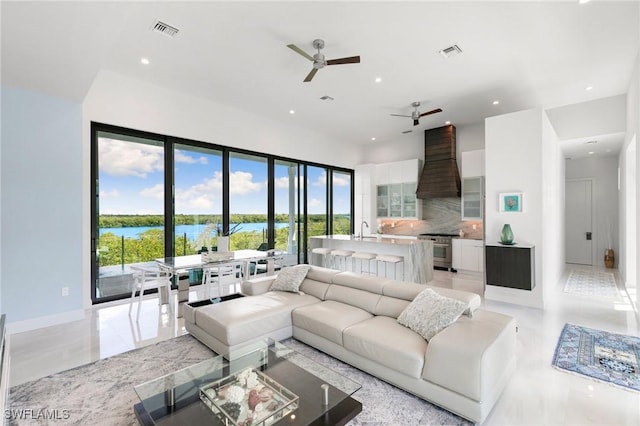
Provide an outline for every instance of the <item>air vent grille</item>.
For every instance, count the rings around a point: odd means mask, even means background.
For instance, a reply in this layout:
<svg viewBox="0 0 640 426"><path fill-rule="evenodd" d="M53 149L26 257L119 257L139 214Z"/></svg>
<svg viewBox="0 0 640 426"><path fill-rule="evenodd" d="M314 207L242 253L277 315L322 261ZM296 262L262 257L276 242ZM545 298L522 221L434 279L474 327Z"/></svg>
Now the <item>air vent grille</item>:
<svg viewBox="0 0 640 426"><path fill-rule="evenodd" d="M175 37L179 31L180 30L159 20L156 20L153 25L152 30L153 31L164 35L168 37Z"/></svg>
<svg viewBox="0 0 640 426"><path fill-rule="evenodd" d="M328 95L325 95L319 98L322 100L325 101L329 100L327 101L333 101L334 99L334 98Z"/></svg>
<svg viewBox="0 0 640 426"><path fill-rule="evenodd" d="M453 45L445 48L439 51L439 52L442 56L446 58L450 58L450 57L461 53L462 51L460 47L456 44Z"/></svg>

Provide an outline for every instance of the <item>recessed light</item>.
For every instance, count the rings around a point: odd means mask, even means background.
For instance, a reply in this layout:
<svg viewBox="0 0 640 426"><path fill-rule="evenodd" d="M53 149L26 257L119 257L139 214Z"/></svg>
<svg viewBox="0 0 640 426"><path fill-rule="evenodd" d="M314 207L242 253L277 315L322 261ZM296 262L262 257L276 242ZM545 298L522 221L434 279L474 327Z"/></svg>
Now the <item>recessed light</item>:
<svg viewBox="0 0 640 426"><path fill-rule="evenodd" d="M376 79L375 77L375 82L378 83L380 83L382 81L381 77L377 77Z"/></svg>
<svg viewBox="0 0 640 426"><path fill-rule="evenodd" d="M588 86L584 88L586 89L584 90L589 91L593 89L593 86Z"/></svg>
<svg viewBox="0 0 640 426"><path fill-rule="evenodd" d="M450 125L452 123L449 121L445 121L446 126L447 125Z"/></svg>
<svg viewBox="0 0 640 426"><path fill-rule="evenodd" d="M589 151L588 154L592 155L593 153L594 155L594 151Z"/></svg>
<svg viewBox="0 0 640 426"><path fill-rule="evenodd" d="M291 110L293 109L289 110L289 114L293 115L294 113L295 115L295 110Z"/></svg>
<svg viewBox="0 0 640 426"><path fill-rule="evenodd" d="M149 59L144 57L140 59L140 62L144 65L149 65L150 63Z"/></svg>
<svg viewBox="0 0 640 426"><path fill-rule="evenodd" d="M372 137L371 140L374 141L377 139L374 137Z"/></svg>
<svg viewBox="0 0 640 426"><path fill-rule="evenodd" d="M591 0L578 0L578 3L581 4L585 4L589 2Z"/></svg>
<svg viewBox="0 0 640 426"><path fill-rule="evenodd" d="M494 105L498 105L500 102L497 100L495 100L491 103Z"/></svg>

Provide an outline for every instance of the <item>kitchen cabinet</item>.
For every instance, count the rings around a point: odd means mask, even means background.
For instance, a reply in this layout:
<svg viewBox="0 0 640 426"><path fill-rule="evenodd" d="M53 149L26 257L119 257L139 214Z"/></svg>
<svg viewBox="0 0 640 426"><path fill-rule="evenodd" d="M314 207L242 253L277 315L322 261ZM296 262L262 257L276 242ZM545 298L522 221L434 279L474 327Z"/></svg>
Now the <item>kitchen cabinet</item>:
<svg viewBox="0 0 640 426"><path fill-rule="evenodd" d="M484 193L483 186L483 177L479 176L477 177L469 178L462 178L462 188L461 203L462 207L461 211L462 215L462 220L482 220L483 214Z"/></svg>
<svg viewBox="0 0 640 426"><path fill-rule="evenodd" d="M422 202L416 198L417 183L421 167L421 161L416 159L402 161L389 163L384 163L375 165L375 173L376 215L380 218L421 218L422 214Z"/></svg>
<svg viewBox="0 0 640 426"><path fill-rule="evenodd" d="M465 151L461 153L461 178L470 177L476 177L485 175L485 150L475 150L471 151Z"/></svg>
<svg viewBox="0 0 640 426"><path fill-rule="evenodd" d="M486 284L489 285L505 287L524 290L532 290L535 286L535 279L534 275L535 267L535 259L534 246L517 244L510 246L498 244L488 244L486 247Z"/></svg>
<svg viewBox="0 0 640 426"><path fill-rule="evenodd" d="M355 166L354 201L354 222L356 229L363 220L370 225L376 221L376 211L375 174L375 164L363 164Z"/></svg>
<svg viewBox="0 0 640 426"><path fill-rule="evenodd" d="M452 241L452 269L478 272L484 272L484 244L482 240L465 239L455 238Z"/></svg>
<svg viewBox="0 0 640 426"><path fill-rule="evenodd" d="M410 182L408 183L403 183L380 185L377 186L377 207L376 205L377 216L381 218L418 218L421 208L415 194L417 182Z"/></svg>

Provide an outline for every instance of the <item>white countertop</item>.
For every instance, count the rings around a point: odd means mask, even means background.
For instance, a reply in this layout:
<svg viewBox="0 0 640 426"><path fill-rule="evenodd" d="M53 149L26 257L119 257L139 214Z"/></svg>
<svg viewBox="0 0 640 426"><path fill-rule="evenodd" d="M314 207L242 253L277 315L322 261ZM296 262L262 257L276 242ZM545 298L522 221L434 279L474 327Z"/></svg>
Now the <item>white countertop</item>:
<svg viewBox="0 0 640 426"><path fill-rule="evenodd" d="M397 238L389 236L383 236L379 239L375 236L364 236L363 239L348 235L324 235L322 236L315 236L310 238L329 240L361 242L380 244L407 245L412 245L428 243L431 241L427 240L422 240L415 238L405 237Z"/></svg>

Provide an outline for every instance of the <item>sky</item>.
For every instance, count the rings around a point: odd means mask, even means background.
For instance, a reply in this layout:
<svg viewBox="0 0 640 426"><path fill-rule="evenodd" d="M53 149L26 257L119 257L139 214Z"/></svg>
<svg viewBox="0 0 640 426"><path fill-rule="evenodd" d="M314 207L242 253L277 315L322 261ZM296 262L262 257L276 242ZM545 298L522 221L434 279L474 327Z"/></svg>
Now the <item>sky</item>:
<svg viewBox="0 0 640 426"><path fill-rule="evenodd" d="M98 142L99 182L99 214L163 214L164 181L164 162L163 147L154 145L100 137ZM175 214L221 214L222 176L222 158L211 151L176 149L174 156L175 162ZM265 158L248 158L244 155L232 154L230 161L230 213L263 214L267 214L267 163ZM315 167L308 167L310 183L308 187L309 213L324 213L326 201L325 191L327 178L325 169ZM275 203L276 213L287 213L289 206L288 199L289 189L288 166L276 163L276 198ZM349 213L349 175L337 173L334 177L334 212L339 213Z"/></svg>

